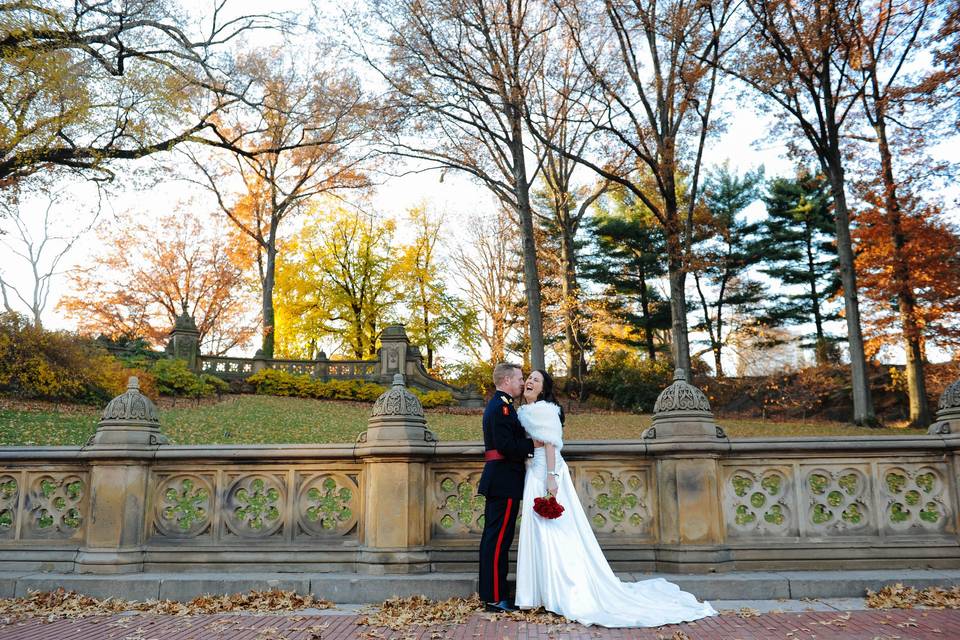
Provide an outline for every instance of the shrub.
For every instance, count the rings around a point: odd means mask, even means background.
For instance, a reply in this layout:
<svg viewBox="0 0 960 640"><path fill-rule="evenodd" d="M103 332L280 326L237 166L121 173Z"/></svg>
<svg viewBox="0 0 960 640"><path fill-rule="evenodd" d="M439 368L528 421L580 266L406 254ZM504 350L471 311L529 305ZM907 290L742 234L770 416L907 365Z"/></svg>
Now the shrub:
<svg viewBox="0 0 960 640"><path fill-rule="evenodd" d="M464 388L472 386L479 393L484 396L491 394L494 389L492 375L494 364L486 361L471 361L473 362L457 363L445 366L441 372L440 379L454 386Z"/></svg>
<svg viewBox="0 0 960 640"><path fill-rule="evenodd" d="M101 405L125 390L128 376L137 375L141 377L141 387L148 395L153 389L152 378L143 371L126 369L101 346L93 341L65 331L49 331L33 326L26 317L13 313L0 314L0 393L26 399L41 399L57 401L69 401Z"/></svg>
<svg viewBox="0 0 960 640"><path fill-rule="evenodd" d="M280 370L264 369L247 378L247 383L252 384L257 394L324 399L348 400L373 402L387 389L382 386L361 380L331 380L327 381L317 380L306 374L294 374Z"/></svg>
<svg viewBox="0 0 960 640"><path fill-rule="evenodd" d="M438 390L424 392L411 387L410 390L420 401L424 409L426 409L444 406L451 406L457 404L451 392Z"/></svg>
<svg viewBox="0 0 960 640"><path fill-rule="evenodd" d="M186 361L179 359L170 358L158 360L153 364L150 370L156 381L157 388L160 394L174 396L207 397L223 391L229 387L226 383L209 374L197 375L188 368Z"/></svg>
<svg viewBox="0 0 960 640"><path fill-rule="evenodd" d="M586 389L590 392L607 398L614 407L639 412L651 412L656 399L661 391L672 382L673 372L671 363L667 357L652 361L624 351L613 351L598 357L584 383Z"/></svg>
<svg viewBox="0 0 960 640"><path fill-rule="evenodd" d="M342 380L335 379L327 381L315 381L314 397L319 398L373 402L387 389L382 386L361 380Z"/></svg>
<svg viewBox="0 0 960 640"><path fill-rule="evenodd" d="M127 390L128 381L131 376L137 376L140 392L155 399L158 395L156 381L152 373L142 368L133 367L111 355L99 354L92 359L90 375L97 387L103 389L104 393L98 400L107 401Z"/></svg>

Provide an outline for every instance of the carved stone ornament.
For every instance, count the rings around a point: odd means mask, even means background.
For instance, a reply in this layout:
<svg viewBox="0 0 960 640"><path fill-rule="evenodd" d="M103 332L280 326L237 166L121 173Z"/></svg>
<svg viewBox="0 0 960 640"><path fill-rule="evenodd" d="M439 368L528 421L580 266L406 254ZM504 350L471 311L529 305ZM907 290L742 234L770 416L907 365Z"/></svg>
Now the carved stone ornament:
<svg viewBox="0 0 960 640"><path fill-rule="evenodd" d="M184 307L181 314L176 317L173 332L198 332L198 330L194 318L190 315L185 306Z"/></svg>
<svg viewBox="0 0 960 640"><path fill-rule="evenodd" d="M939 400L938 407L938 411L960 410L960 380L957 380L947 387L941 395Z"/></svg>
<svg viewBox="0 0 960 640"><path fill-rule="evenodd" d="M418 398L405 387L403 374L394 374L393 386L377 399L372 410L371 417L388 416L406 417L411 416L423 418L424 414L422 406Z"/></svg>
<svg viewBox="0 0 960 640"><path fill-rule="evenodd" d="M936 420L928 429L928 434L932 435L945 436L960 431L960 379L948 386L940 396Z"/></svg>
<svg viewBox="0 0 960 640"><path fill-rule="evenodd" d="M155 406L151 400L140 392L138 378L132 375L128 381L128 387L126 391L109 402L102 413L101 422L121 422L125 424L140 423L151 426L159 426L159 417Z"/></svg>
<svg viewBox="0 0 960 640"><path fill-rule="evenodd" d="M661 392L654 405L654 415L673 412L711 412L708 400L704 393L687 382L686 372L682 369L677 369L675 374L673 383Z"/></svg>

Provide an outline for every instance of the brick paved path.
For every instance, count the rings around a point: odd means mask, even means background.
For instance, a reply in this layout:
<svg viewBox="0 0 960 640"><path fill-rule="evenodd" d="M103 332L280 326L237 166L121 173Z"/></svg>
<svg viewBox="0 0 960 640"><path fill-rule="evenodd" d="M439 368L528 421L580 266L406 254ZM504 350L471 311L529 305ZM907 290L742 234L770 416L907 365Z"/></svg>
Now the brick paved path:
<svg viewBox="0 0 960 640"><path fill-rule="evenodd" d="M845 639L888 640L960 640L960 610L898 610L881 611L773 613L747 618L725 615L686 624L650 629L606 629L569 624L557 625L537 625L479 613L460 625L409 628L401 631L358 625L358 615L205 615L191 616L127 615L47 622L36 619L0 627L0 640L342 640L346 639L371 640L520 640L632 638L646 640L834 640Z"/></svg>

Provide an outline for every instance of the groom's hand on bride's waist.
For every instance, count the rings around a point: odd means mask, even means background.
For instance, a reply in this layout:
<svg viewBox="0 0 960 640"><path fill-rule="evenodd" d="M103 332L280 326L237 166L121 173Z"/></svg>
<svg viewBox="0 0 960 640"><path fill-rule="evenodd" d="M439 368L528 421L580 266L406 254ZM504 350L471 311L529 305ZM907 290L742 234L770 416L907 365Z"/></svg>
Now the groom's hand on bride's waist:
<svg viewBox="0 0 960 640"><path fill-rule="evenodd" d="M533 441L534 448L540 448L544 446L544 442L540 440L536 439L532 439Z"/></svg>

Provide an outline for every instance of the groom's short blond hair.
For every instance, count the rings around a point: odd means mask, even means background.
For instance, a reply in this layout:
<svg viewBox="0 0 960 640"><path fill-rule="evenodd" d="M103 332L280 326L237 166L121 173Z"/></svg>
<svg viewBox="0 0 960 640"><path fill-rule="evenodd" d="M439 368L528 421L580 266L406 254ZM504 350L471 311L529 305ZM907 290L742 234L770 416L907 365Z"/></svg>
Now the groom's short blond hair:
<svg viewBox="0 0 960 640"><path fill-rule="evenodd" d="M507 362L500 362L493 368L493 381L495 386L499 386L505 379L512 375L514 370L521 370L520 366L516 364Z"/></svg>

